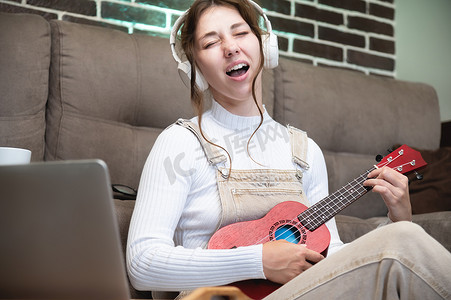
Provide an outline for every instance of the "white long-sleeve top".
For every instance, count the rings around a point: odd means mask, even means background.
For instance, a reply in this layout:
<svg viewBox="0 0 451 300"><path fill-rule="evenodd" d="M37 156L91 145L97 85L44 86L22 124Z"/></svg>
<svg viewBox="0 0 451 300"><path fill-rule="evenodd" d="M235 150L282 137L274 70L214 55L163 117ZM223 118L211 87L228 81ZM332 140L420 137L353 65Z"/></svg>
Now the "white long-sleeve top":
<svg viewBox="0 0 451 300"><path fill-rule="evenodd" d="M162 132L155 143L148 157L143 170L129 232L127 250L127 268L131 282L137 290L170 291L188 290L203 286L215 286L252 278L265 278L262 263L262 245L251 246L220 250L204 249L217 227L221 214L221 207L214 166L209 165L198 140L194 134L181 126L173 125ZM213 100L212 108L203 115L202 124L203 131L216 143L227 149L231 156L233 169L249 169L264 168L292 170L298 167L293 163L290 142L287 128L276 122L265 112L263 125L252 139L249 148L249 154L246 148L248 139L260 121L260 116L252 117L244 117L231 114ZM309 138L308 143L307 162L310 167L303 175L304 190L311 205L326 197L328 193L327 171L323 155L317 144ZM339 249L341 245L334 218L326 223L331 235L329 255Z"/></svg>

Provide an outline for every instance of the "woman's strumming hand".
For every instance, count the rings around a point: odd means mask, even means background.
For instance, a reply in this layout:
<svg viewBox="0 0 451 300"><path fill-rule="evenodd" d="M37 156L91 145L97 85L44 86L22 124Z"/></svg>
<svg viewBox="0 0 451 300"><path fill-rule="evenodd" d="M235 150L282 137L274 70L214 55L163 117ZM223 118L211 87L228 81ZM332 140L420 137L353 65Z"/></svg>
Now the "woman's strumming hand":
<svg viewBox="0 0 451 300"><path fill-rule="evenodd" d="M279 240L266 243L263 246L263 267L264 273L267 279L277 283L284 284L311 267L314 264L324 259L324 256L319 253L309 249L303 245L296 244L283 240Z"/></svg>

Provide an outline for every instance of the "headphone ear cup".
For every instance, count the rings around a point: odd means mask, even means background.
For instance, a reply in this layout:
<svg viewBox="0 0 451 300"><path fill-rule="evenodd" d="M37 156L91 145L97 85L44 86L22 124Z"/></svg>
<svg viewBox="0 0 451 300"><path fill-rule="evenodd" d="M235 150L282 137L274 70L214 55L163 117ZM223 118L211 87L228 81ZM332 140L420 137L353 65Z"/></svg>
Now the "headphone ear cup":
<svg viewBox="0 0 451 300"><path fill-rule="evenodd" d="M180 77L185 85L189 88L190 88L191 82L191 64L187 61L183 61L185 62L180 62L178 65L178 72ZM208 83L200 72L196 71L196 84L198 87L202 92L208 89L209 84Z"/></svg>
<svg viewBox="0 0 451 300"><path fill-rule="evenodd" d="M271 32L263 35L262 38L264 57L264 67L268 69L270 69L274 68L278 66L279 53L278 48L278 43L277 36L273 33Z"/></svg>

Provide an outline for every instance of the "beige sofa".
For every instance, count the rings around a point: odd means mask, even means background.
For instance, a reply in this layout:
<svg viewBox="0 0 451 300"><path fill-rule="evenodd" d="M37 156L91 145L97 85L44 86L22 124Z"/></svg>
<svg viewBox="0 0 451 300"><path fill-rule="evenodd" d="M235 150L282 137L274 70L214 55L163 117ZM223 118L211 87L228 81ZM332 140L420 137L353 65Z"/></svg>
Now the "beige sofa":
<svg viewBox="0 0 451 300"><path fill-rule="evenodd" d="M48 21L37 15L0 13L0 145L22 147L32 150L32 161L95 158L103 159L108 165L112 182L138 188L140 174L145 160L156 138L161 131L180 117L188 118L193 115L188 91L179 78L167 39L136 34L131 35L115 30L58 21ZM264 73L264 102L269 113L279 122L292 125L304 130L323 148L328 168L330 191L334 191L372 166L377 154L385 155L388 148L399 143L434 152L439 147L440 133L440 120L437 96L433 88L425 84L405 82L377 76L368 76L359 72L333 68L317 67L297 61L280 58L280 67ZM387 211L380 197L372 192L341 212L337 219L340 235L344 241L348 242L373 229L385 218ZM451 213L447 211L414 215L415 220L450 250ZM115 199L123 244L125 243L134 201ZM148 293L138 293L132 289L132 297L147 297Z"/></svg>

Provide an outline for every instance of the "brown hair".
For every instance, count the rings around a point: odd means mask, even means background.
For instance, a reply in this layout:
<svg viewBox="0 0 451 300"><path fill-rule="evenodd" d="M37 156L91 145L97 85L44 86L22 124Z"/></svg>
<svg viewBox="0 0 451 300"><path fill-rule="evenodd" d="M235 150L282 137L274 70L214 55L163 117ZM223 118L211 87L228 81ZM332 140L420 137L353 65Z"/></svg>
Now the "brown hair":
<svg viewBox="0 0 451 300"><path fill-rule="evenodd" d="M201 124L204 107L204 94L199 88L196 83L196 73L197 65L194 57L195 37L195 31L198 25L198 21L203 13L209 8L213 6L227 6L235 8L248 25L253 33L257 37L260 47L260 61L258 71L252 82L252 96L261 116L261 120L259 126L255 130L249 139L247 145L247 149L249 154L249 143L252 138L263 122L263 112L258 104L255 90L257 77L263 68L264 61L262 41L262 31L259 26L258 17L259 15L253 5L247 0L198 0L194 2L185 16L181 26L181 46L184 53L191 66L191 70L190 95L192 104L194 107L198 117L198 121L201 134L206 141L224 150L227 154L230 160L229 175L230 176L232 164L230 154L222 147L209 141L204 135Z"/></svg>

